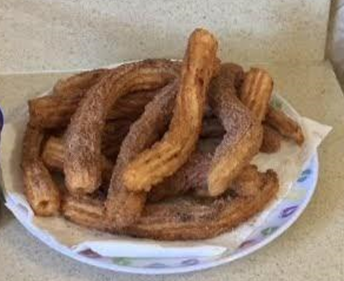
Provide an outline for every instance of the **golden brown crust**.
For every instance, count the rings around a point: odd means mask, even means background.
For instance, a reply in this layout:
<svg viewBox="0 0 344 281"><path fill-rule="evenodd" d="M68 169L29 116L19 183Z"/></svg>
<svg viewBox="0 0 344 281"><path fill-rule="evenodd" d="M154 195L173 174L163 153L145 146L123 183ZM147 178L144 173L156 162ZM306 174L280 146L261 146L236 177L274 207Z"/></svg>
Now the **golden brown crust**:
<svg viewBox="0 0 344 281"><path fill-rule="evenodd" d="M119 99L111 110L107 117L108 121L112 120L116 120L125 118L134 121L139 117L140 117L143 112L145 107L156 95L160 93L161 88L157 88L159 89L148 91L135 91L128 94L124 96Z"/></svg>
<svg viewBox="0 0 344 281"><path fill-rule="evenodd" d="M70 78L57 83L54 95L49 95L32 99L28 101L30 117L30 125L44 129L52 129L66 127L70 122L71 117L75 112L78 107L81 100L89 89L100 81L100 79L94 79L94 77L87 74L90 72L84 72ZM110 120L125 118L130 118L135 121L142 113L145 105L154 97L158 90L148 91L136 91L134 88L131 93L120 98L110 110L106 118ZM103 70L94 70L95 73L101 71L102 77L109 73L110 70L103 72ZM178 62L170 62L176 68L180 67ZM85 81L86 78L90 79L92 81ZM115 68L110 72L116 72ZM84 76L80 80L78 76Z"/></svg>
<svg viewBox="0 0 344 281"><path fill-rule="evenodd" d="M216 149L208 175L208 184L207 193L211 196L218 196L226 190L233 179L237 177L243 167L247 165L254 155L258 153L262 140L262 128L260 123L252 116L250 112L238 99L235 95L235 91L232 75L229 68L221 68L221 72L217 78L213 80L210 90L210 104L214 112L221 121L226 132L221 143Z"/></svg>
<svg viewBox="0 0 344 281"><path fill-rule="evenodd" d="M266 174L259 174L258 176L263 178L261 186L256 186L255 192L250 195L233 199L229 196L225 196L214 200L204 199L198 199L190 197L183 197L150 205L146 209L138 223L129 227L124 233L137 237L151 238L161 240L187 240L208 239L223 233L237 226L241 223L247 220L255 214L263 209L268 202L274 197L278 189L278 181L277 176L273 171L269 170Z"/></svg>
<svg viewBox="0 0 344 281"><path fill-rule="evenodd" d="M56 84L54 85L53 90L53 95L68 96L84 94L94 85L98 83L109 71L108 69L96 69L94 70L86 71L72 75L72 76L58 80Z"/></svg>
<svg viewBox="0 0 344 281"><path fill-rule="evenodd" d="M84 72L56 82L51 95L29 101L30 119L25 138L22 163L24 182L28 200L37 215L49 216L58 213L61 205L62 213L67 219L88 227L117 234L162 240L182 240L211 238L227 231L250 218L263 209L278 191L278 175L270 170L261 174L257 168L249 163L261 146L263 133L262 126L272 91L272 80L264 70L251 69L246 77L241 66L230 63L222 64L216 56L218 45L213 35L204 29L196 29L189 38L187 49L182 63L163 59L149 60L125 64L113 69L101 69ZM61 196L47 169L64 173L66 188ZM274 149L277 144L266 129L266 140L261 149ZM46 145L40 147L44 136Z"/></svg>
<svg viewBox="0 0 344 281"><path fill-rule="evenodd" d="M282 111L281 110L277 110L270 106L266 117L266 123L270 126L274 128L276 130L283 136L290 139L294 140L298 145L302 145L304 141L304 136L301 128L298 123L293 120Z"/></svg>
<svg viewBox="0 0 344 281"><path fill-rule="evenodd" d="M42 160L49 170L63 172L63 165L65 160L64 158L65 150L63 140L64 139L51 136L53 137L49 137L44 146L42 152ZM101 165L102 169L102 177L105 182L109 182L111 178L112 171L114 164L106 158L107 157L102 156L101 161L102 161Z"/></svg>
<svg viewBox="0 0 344 281"><path fill-rule="evenodd" d="M65 150L64 148L63 139L62 139L55 137L49 137L45 144L44 145L42 151L42 159L45 164L48 168L48 169L53 170L62 171L63 167L64 159L64 154Z"/></svg>
<svg viewBox="0 0 344 281"><path fill-rule="evenodd" d="M275 195L278 189L278 181L277 176L274 172L270 170L265 173L259 173L256 169L252 168L239 180L242 182L237 181L233 191L234 197L227 194L217 199L200 199L189 197L183 197L147 205L140 219L134 224L125 229L119 231L113 224L105 219L105 214L103 203L98 200L87 198L75 198L68 196L65 198L63 206L63 213L66 218L74 222L84 226L110 232L125 234L137 237L148 238L162 240L192 240L212 238L233 228L245 221L263 209L266 205Z"/></svg>
<svg viewBox="0 0 344 281"><path fill-rule="evenodd" d="M266 176L268 176L272 172L267 172L265 176L262 177L262 173L259 173L256 165L250 165L244 167L241 172L238 176L232 183L229 189L229 193L235 198L236 197L246 197L250 196L255 195L257 191L257 187L263 186L265 183L264 184L265 177Z"/></svg>
<svg viewBox="0 0 344 281"><path fill-rule="evenodd" d="M158 95L147 105L143 114L131 127L128 134L124 140L120 150L110 184L108 195L105 203L107 216L118 229L131 224L139 218L144 207L146 199L146 192L137 193L131 192L127 190L122 181L122 174L127 164L131 161L140 153L157 141L165 131L166 127L170 121L171 116L175 102L175 97L178 90L178 80L172 84L168 85L161 90L161 94Z"/></svg>
<svg viewBox="0 0 344 281"><path fill-rule="evenodd" d="M83 98L86 93L82 92L74 95L50 95L32 99L28 103L29 107L30 121L30 125L44 129L52 129L65 127L69 124L71 116L76 110L82 98ZM142 113L145 105L155 96L158 91L135 91L127 96L121 97L111 110L107 117L107 120L115 120L123 118L129 118L132 120L136 120Z"/></svg>
<svg viewBox="0 0 344 281"><path fill-rule="evenodd" d="M178 71L172 62L166 60L146 60L140 62L122 65L107 74L100 82L90 89L73 116L65 134L65 143L66 147L64 169L66 185L68 189L71 193L78 194L91 193L97 189L101 183L101 168L100 164L101 150L101 136L104 128L106 117L118 98L127 94L132 91L156 89L166 84L178 75Z"/></svg>
<svg viewBox="0 0 344 281"><path fill-rule="evenodd" d="M171 175L181 167L185 163L195 147L202 127L202 121L206 98L207 89L216 67L217 40L207 30L197 29L190 36L186 53L182 64L180 88L177 96L175 108L169 129L160 142L155 143L152 148L143 152L134 159L126 168L123 175L123 180L125 185L128 190L137 192L144 191L149 191L153 185L160 183L163 179Z"/></svg>
<svg viewBox="0 0 344 281"><path fill-rule="evenodd" d="M25 134L23 142L22 159L22 163L24 190L29 203L36 215L43 216L50 216L58 214L60 205L60 193L49 172L41 160L40 155L41 144L43 140L44 136L43 132L28 125Z"/></svg>
<svg viewBox="0 0 344 281"><path fill-rule="evenodd" d="M264 153L274 153L280 150L281 144L283 137L274 129L268 125L264 125L263 127L264 129L263 136L263 140L262 144L260 148L260 151Z"/></svg>
<svg viewBox="0 0 344 281"><path fill-rule="evenodd" d="M167 178L161 183L153 187L148 194L148 200L151 202L157 202L167 198L171 198L182 195L190 191L195 190L207 190L207 178L210 165L213 155L210 153L202 152L197 149L190 157L186 164L183 165L176 173L171 176Z"/></svg>
<svg viewBox="0 0 344 281"><path fill-rule="evenodd" d="M134 122L130 119L116 119L118 120L109 121L105 126L105 127L102 139L102 151L104 156L102 156L102 178L108 183L111 177L113 164L107 159L116 159L123 141L129 131L130 127ZM60 137L50 136L44 144L42 151L42 159L49 170L62 172L63 170L64 156L65 150L62 136ZM201 137L208 138L220 137L224 134L224 130L222 126L214 117L209 120L205 119L203 123Z"/></svg>
<svg viewBox="0 0 344 281"><path fill-rule="evenodd" d="M257 68L251 68L246 74L243 84L239 92L239 97L243 104L248 107L253 114L259 121L263 121L267 112L272 93L273 87L273 81L270 75L265 70Z"/></svg>
<svg viewBox="0 0 344 281"><path fill-rule="evenodd" d="M63 127L67 126L70 122L70 118L77 108L81 100L84 95L84 92L80 92L73 95L66 96L64 95L51 95L40 97L33 99L29 100L28 104L29 108L30 120L30 125L40 128L45 129L51 129Z"/></svg>
<svg viewBox="0 0 344 281"><path fill-rule="evenodd" d="M208 136L215 137L223 136L219 146L213 147L206 152L202 152L200 147L205 140L199 143L199 147L196 152L191 155L187 163L174 174L159 185L154 186L149 196L150 201L158 201L164 198L179 195L191 190L198 196L217 196L224 192L257 152L261 143L261 139L262 129L259 123L252 116L250 112L236 97L236 81L241 80L242 69L234 64L222 64L218 77L212 81L210 89L210 103L215 113L222 122L222 126L216 118L209 119L205 119L203 123L203 130ZM207 126L214 126L215 132L205 128ZM213 180L212 186L209 186L209 180ZM213 182L215 177L218 182Z"/></svg>
<svg viewBox="0 0 344 281"><path fill-rule="evenodd" d="M69 123L71 115L74 113L80 101L89 89L101 80L109 70L101 69L94 70L83 72L64 79L60 79L55 85L53 89L53 95L44 96L29 100L30 123L32 126L39 127L43 129L51 129L65 126Z"/></svg>

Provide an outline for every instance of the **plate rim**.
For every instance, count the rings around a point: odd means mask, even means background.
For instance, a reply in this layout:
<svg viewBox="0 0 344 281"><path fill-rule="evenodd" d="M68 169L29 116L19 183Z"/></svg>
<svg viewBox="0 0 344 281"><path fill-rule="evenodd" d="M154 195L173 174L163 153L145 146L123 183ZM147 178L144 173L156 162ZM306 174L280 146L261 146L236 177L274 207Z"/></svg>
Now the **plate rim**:
<svg viewBox="0 0 344 281"><path fill-rule="evenodd" d="M65 255L80 262L86 263L86 264L116 272L146 275L168 275L182 273L189 273L212 268L222 265L227 264L245 257L254 253L263 248L268 244L275 240L283 234L298 220L309 204L316 190L319 173L319 159L318 152L316 152L307 163L306 168L310 163L314 162L315 178L312 186L310 186L309 191L298 208L290 219L269 236L252 246L237 253L221 259L198 264L186 267L180 267L162 268L158 269L154 268L144 268L125 266L114 264L106 264L94 259L88 258L73 252L67 247L59 243L51 243L51 241L47 241L35 233L36 231L27 224L27 222L14 215L18 221L22 224L29 233L49 247L61 254Z"/></svg>
<svg viewBox="0 0 344 281"><path fill-rule="evenodd" d="M319 174L319 158L317 150L304 166L310 165L310 163L314 162L314 181L294 214L273 233L257 243L238 252L216 260L184 267L157 268L135 267L125 266L117 264L108 264L79 254L72 251L66 246L60 243L49 241L38 235L37 231L33 228L25 221L16 216L16 214L10 210L11 212L30 234L53 250L80 262L100 268L110 270L116 272L146 275L166 275L182 273L188 273L208 269L229 263L252 254L261 249L279 237L298 220L309 204L315 192L317 186ZM284 97L275 92L274 96L287 106L289 111L290 110L298 115L297 111L294 108ZM126 62L112 64L106 67L108 68L114 67L129 62L125 61ZM3 115L3 125L6 125L4 113ZM51 89L42 93L41 95L47 94ZM0 112L2 113L1 107Z"/></svg>

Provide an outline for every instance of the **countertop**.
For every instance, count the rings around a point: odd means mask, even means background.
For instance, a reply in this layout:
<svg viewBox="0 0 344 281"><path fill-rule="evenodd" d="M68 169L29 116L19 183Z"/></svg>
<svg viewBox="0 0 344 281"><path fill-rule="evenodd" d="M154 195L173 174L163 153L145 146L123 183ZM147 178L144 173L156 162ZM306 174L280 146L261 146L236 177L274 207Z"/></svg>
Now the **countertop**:
<svg viewBox="0 0 344 281"><path fill-rule="evenodd" d="M299 220L283 235L275 241L257 252L241 260L209 270L195 273L171 276L138 276L116 273L88 266L80 263L53 251L28 233L3 206L0 223L0 280L12 281L17 280L29 281L64 280L137 280L207 280L258 280L295 280L344 280L344 244L343 240L344 230L344 174L343 170L344 158L343 140L344 136L344 99L330 64L325 62L303 64L302 66L281 64L267 64L262 66L268 69L274 78L277 92L283 95L301 114L332 126L333 130L319 149L320 172L317 190L311 202ZM56 80L67 74L55 73L33 74L0 75L0 104L5 113L6 121L10 121L12 117L19 113L28 98L36 95L51 87Z"/></svg>

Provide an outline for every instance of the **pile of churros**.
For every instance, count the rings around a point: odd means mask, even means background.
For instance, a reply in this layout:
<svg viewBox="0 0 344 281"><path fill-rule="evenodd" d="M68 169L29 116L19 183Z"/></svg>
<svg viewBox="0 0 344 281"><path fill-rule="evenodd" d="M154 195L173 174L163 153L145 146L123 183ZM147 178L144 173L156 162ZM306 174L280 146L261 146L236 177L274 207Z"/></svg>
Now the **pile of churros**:
<svg viewBox="0 0 344 281"><path fill-rule="evenodd" d="M197 29L190 35L183 60L151 59L124 64L112 69L100 69L83 72L57 82L50 95L33 99L28 102L30 116L23 142L22 162L23 180L27 199L37 216L53 216L60 215L75 223L90 228L122 235L163 240L182 240L211 238L232 229L262 210L275 195L279 187L278 175L272 170L261 172L250 162L258 152L273 153L280 149L282 140L292 141L297 145L303 144L304 137L300 126L283 112L273 108L270 104L274 81L264 69L254 68L245 73L241 66L231 63L221 63L217 56L218 42L208 30Z"/></svg>

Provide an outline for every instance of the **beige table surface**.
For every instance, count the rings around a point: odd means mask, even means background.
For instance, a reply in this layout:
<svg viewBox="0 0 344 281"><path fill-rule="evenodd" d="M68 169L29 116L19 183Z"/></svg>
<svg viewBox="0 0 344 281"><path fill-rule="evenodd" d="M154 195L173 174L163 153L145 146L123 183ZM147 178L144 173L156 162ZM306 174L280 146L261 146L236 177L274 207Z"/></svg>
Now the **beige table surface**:
<svg viewBox="0 0 344 281"><path fill-rule="evenodd" d="M311 203L299 220L280 238L251 256L228 265L201 272L181 275L159 277L119 274L82 264L55 252L30 235L14 218L8 211L3 208L0 223L0 280L44 281L49 280L151 280L228 280L233 281L240 280L344 280L344 174L343 170L344 158L343 140L344 136L344 99L329 63L320 63L311 65L298 66L278 64L266 66L275 78L276 90L288 99L301 114L331 125L334 129L319 150L320 164L320 175L317 190ZM57 78L64 75L56 74L6 75L0 76L0 103L5 112L7 122L19 112L28 97L32 97L49 88Z"/></svg>

